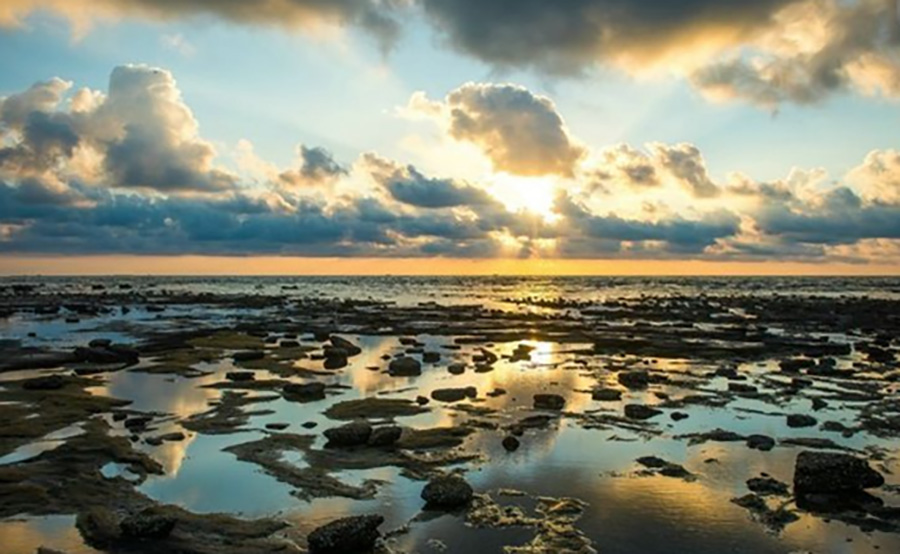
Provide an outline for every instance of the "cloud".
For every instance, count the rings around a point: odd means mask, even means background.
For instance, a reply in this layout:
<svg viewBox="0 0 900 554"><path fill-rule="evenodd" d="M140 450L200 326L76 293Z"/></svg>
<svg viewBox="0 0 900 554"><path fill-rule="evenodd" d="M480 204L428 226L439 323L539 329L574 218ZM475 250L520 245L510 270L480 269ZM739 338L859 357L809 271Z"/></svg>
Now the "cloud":
<svg viewBox="0 0 900 554"><path fill-rule="evenodd" d="M308 147L302 144L298 149L300 165L299 169L291 169L279 172L276 179L279 184L289 187L301 187L328 184L347 174L348 170L334 160L333 155L327 150L321 147Z"/></svg>
<svg viewBox="0 0 900 554"><path fill-rule="evenodd" d="M536 68L549 73L572 74L599 63L614 61L654 61L694 47L714 48L737 43L769 24L774 13L793 0L686 0L675 2L668 0L572 0L561 2L546 2L539 0L422 0L425 11L453 48L500 68Z"/></svg>
<svg viewBox="0 0 900 554"><path fill-rule="evenodd" d="M850 171L847 179L858 186L866 198L872 201L900 205L900 151L894 150L877 150L869 153L862 164Z"/></svg>
<svg viewBox="0 0 900 554"><path fill-rule="evenodd" d="M428 178L411 165L405 167L371 153L364 156L364 163L377 183L383 187L394 200L416 207L433 209L483 205L497 202L484 189L447 179Z"/></svg>
<svg viewBox="0 0 900 554"><path fill-rule="evenodd" d="M848 3L835 0L806 0L779 13L769 28L744 46L744 52L733 52L728 59L713 61L697 69L691 77L693 83L711 97L721 99L742 99L772 109L785 102L806 104L817 102L835 92L853 89L870 95L881 94L887 97L900 97L900 17L895 0L856 0Z"/></svg>
<svg viewBox="0 0 900 554"><path fill-rule="evenodd" d="M717 196L720 192L718 187L710 178L702 155L696 146L684 143L673 145L666 145L659 143L652 143L650 147L659 164L675 178L697 198L708 198Z"/></svg>
<svg viewBox="0 0 900 554"><path fill-rule="evenodd" d="M108 94L104 95L90 91L79 91L66 107L62 97L72 85L59 79L38 83L23 93L12 95L0 100L0 122L9 146L0 148L0 175L7 179L26 176L65 181L72 177L102 180L106 186L180 193L217 193L233 189L238 182L235 176L212 165L217 152L210 143L199 136L199 126L190 109L184 102L172 74L166 70L137 65L115 67L110 78ZM97 159L99 176L80 175L78 164L73 163L78 147L91 151L85 156Z"/></svg>
<svg viewBox="0 0 900 554"><path fill-rule="evenodd" d="M0 7L0 25L13 26L22 24L25 17L39 10L48 10L68 18L80 33L96 18L114 18L129 17L156 20L167 20L206 17L214 17L240 24L265 25L312 30L324 26L354 26L362 28L374 36L384 48L388 48L398 39L399 25L393 16L394 5L402 2L398 0L144 0L5 0Z"/></svg>
<svg viewBox="0 0 900 554"><path fill-rule="evenodd" d="M445 125L449 136L457 140L475 145L489 158L496 170L524 176L555 175L571 176L585 152L570 136L562 118L549 98L534 94L524 87L508 84L467 83L449 93L443 102L430 102L420 93L413 96L406 111L421 114L435 118Z"/></svg>

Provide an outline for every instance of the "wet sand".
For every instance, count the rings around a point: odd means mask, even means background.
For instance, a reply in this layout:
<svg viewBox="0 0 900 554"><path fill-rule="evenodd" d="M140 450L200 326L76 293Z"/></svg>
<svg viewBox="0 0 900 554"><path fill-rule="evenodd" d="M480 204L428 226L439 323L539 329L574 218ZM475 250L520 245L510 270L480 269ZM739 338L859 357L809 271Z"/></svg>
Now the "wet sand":
<svg viewBox="0 0 900 554"><path fill-rule="evenodd" d="M68 552L301 552L317 545L313 530L350 516L378 515L383 521L354 519L336 533L369 542L365 525L377 523L376 552L543 552L856 553L900 551L900 482L898 474L900 300L886 296L708 290L708 294L665 293L608 297L493 295L491 302L386 301L361 288L356 300L319 297L268 284L264 291L203 290L126 282L72 286L19 284L0 287L0 498L0 543L10 552L35 552L40 545ZM859 475L825 475L811 490L798 480L798 460L805 451L816 460L856 460ZM421 495L429 482L459 475L473 492L449 506L429 505Z"/></svg>

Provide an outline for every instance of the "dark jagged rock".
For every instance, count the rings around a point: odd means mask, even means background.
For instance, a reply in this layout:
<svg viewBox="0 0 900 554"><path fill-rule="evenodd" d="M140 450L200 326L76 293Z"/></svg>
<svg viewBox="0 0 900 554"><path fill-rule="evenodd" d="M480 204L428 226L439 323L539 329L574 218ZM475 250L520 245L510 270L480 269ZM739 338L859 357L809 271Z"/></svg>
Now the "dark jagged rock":
<svg viewBox="0 0 900 554"><path fill-rule="evenodd" d="M533 400L535 409L550 410L558 411L563 409L566 403L564 397L556 394L535 394Z"/></svg>
<svg viewBox="0 0 900 554"><path fill-rule="evenodd" d="M233 361L238 362L246 362L259 360L263 359L265 355L264 351L260 350L249 350L245 351L241 351L235 352L232 356Z"/></svg>
<svg viewBox="0 0 900 554"><path fill-rule="evenodd" d="M125 517L120 523L121 537L126 540L145 540L162 539L168 537L176 526L177 521L174 517L159 513L151 507L139 513Z"/></svg>
<svg viewBox="0 0 900 554"><path fill-rule="evenodd" d="M394 445L399 440L402 435L402 429L397 426L384 426L374 428L368 440L368 445L379 447L385 447Z"/></svg>
<svg viewBox="0 0 900 554"><path fill-rule="evenodd" d="M813 417L805 414L788 414L786 421L788 426L792 428L799 428L815 426L817 424L817 420Z"/></svg>
<svg viewBox="0 0 900 554"><path fill-rule="evenodd" d="M384 522L384 517L380 515L364 515L338 519L316 529L308 536L309 551L313 554L349 554L371 550L381 535L377 528Z"/></svg>
<svg viewBox="0 0 900 554"><path fill-rule="evenodd" d="M430 481L424 488L421 494L421 498L426 501L426 508L439 509L454 509L465 505L469 503L473 496L474 492L471 486L461 477L453 475L436 478Z"/></svg>
<svg viewBox="0 0 900 554"><path fill-rule="evenodd" d="M421 375L421 363L417 360L413 358L404 356L393 360L390 362L388 370L390 375L395 376L416 376Z"/></svg>
<svg viewBox="0 0 900 554"><path fill-rule="evenodd" d="M620 372L617 377L619 383L629 389L642 389L647 387L650 382L650 376L648 372L644 371L629 371L627 372Z"/></svg>
<svg viewBox="0 0 900 554"><path fill-rule="evenodd" d="M834 494L858 492L868 488L878 487L884 484L884 479L882 475L870 467L867 461L847 454L804 451L799 454L796 460L793 482L795 493L799 495L813 493Z"/></svg>
<svg viewBox="0 0 900 554"><path fill-rule="evenodd" d="M520 445L520 441L515 437L510 435L504 438L502 442L502 445L507 451L512 452L516 451Z"/></svg>
<svg viewBox="0 0 900 554"><path fill-rule="evenodd" d="M344 425L326 430L323 434L328 440L328 445L339 447L347 447L363 445L367 443L372 433L372 427L366 421L355 421Z"/></svg>
<svg viewBox="0 0 900 554"><path fill-rule="evenodd" d="M468 398L472 399L477 397L477 389L474 387L466 387L464 388L450 388L434 390L431 394L432 399L440 402L451 403L459 402Z"/></svg>
<svg viewBox="0 0 900 554"><path fill-rule="evenodd" d="M755 434L747 437L746 444L748 448L764 451L770 451L775 445L775 440L771 437L763 435Z"/></svg>
<svg viewBox="0 0 900 554"><path fill-rule="evenodd" d="M285 385L282 390L286 399L295 401L306 402L324 399L326 395L325 392L326 388L323 383L315 382L311 383L302 383L304 384L290 383Z"/></svg>
<svg viewBox="0 0 900 554"><path fill-rule="evenodd" d="M638 420L647 420L662 414L662 411L645 405L637 404L629 404L624 407L624 413L627 418Z"/></svg>
<svg viewBox="0 0 900 554"><path fill-rule="evenodd" d="M749 490L760 495L787 495L789 491L788 485L773 478L769 477L758 477L747 480L746 484Z"/></svg>

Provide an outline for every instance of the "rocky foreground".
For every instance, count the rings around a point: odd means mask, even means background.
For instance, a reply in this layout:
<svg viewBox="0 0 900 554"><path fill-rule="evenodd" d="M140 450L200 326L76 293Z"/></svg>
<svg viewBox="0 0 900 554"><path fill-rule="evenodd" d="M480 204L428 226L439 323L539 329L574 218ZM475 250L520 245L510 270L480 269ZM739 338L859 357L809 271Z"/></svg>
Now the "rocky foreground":
<svg viewBox="0 0 900 554"><path fill-rule="evenodd" d="M650 297L630 301L576 302L563 299L510 299L506 310L427 303L406 307L381 302L246 296L172 294L123 288L60 296L21 286L4 290L0 313L13 331L18 320L88 325L82 344L61 347L26 336L0 341L0 457L10 456L45 436L78 425L80 433L37 455L0 464L0 519L27 515L73 514L85 544L109 552L336 552L397 551L408 529L446 511L472 528L519 528L529 530L531 540L507 547L508 552L595 552L596 545L578 522L590 505L575 497L535 497L529 511L502 504L502 498L528 492L476 490L466 473L497 456L528 450L535 436L566 421L614 440L674 440L689 447L718 442L754 452L790 451L793 465L790 481L763 474L748 479L732 502L746 510L750 520L776 534L802 517L841 522L867 532L900 533L900 500L893 476L900 436L900 302L860 298L768 296ZM141 483L165 472L153 449L194 436L240 434L250 429L263 434L225 450L289 487L298 502L319 498L376 499L386 483L371 478L355 483L342 479L342 471L391 467L421 486L421 513L401 528L385 529L382 513L342 517L308 532L299 532L283 520L200 514L160 503L139 490ZM97 392L120 371L194 380L213 395L206 410L185 415L134 410L130 402ZM702 481L706 476L664 456L635 457L630 476ZM707 425L702 418L709 411L767 418L794 432L785 437ZM550 372L555 376L532 389L484 388L479 377L520 367ZM398 383L391 394L357 395L338 377L355 370ZM281 401L313 406L328 422L260 421ZM394 347L373 359L365 349L365 337L389 338ZM452 424L429 426L403 423L437 412L453 414ZM134 478L108 477L102 469L112 462L126 468ZM536 344L552 345L553 360L540 364ZM422 380L437 372L448 386L423 388ZM99 336L112 332L128 338L117 341ZM301 456L305 464L288 462L288 454ZM563 382L556 374L577 376Z"/></svg>

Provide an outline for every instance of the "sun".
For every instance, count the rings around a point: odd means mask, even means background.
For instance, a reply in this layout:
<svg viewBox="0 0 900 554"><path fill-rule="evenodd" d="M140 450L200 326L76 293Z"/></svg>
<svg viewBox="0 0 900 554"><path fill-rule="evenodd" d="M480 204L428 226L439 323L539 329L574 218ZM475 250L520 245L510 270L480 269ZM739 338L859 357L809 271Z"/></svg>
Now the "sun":
<svg viewBox="0 0 900 554"><path fill-rule="evenodd" d="M525 177L512 175L505 173L494 174L491 184L488 188L489 192L507 207L512 212L526 211L543 217L545 221L553 221L559 216L553 211L556 189L556 182L550 177Z"/></svg>

